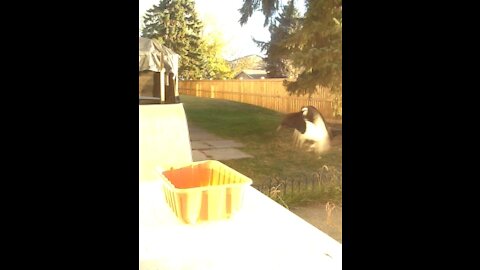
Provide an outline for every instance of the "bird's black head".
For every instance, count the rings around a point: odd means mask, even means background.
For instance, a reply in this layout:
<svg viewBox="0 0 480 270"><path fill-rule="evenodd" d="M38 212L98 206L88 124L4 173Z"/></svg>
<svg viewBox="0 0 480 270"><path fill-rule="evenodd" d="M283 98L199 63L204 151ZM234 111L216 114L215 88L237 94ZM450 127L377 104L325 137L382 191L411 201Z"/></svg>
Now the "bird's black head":
<svg viewBox="0 0 480 270"><path fill-rule="evenodd" d="M304 106L300 109L303 113L304 118L308 121L315 123L321 119L323 120L321 115L319 111L313 106Z"/></svg>
<svg viewBox="0 0 480 270"><path fill-rule="evenodd" d="M311 122L317 125L324 125L327 130L328 134L331 139L333 137L331 131L332 130L328 127L324 117L321 113L316 107L312 106L302 106L301 110L305 119L306 120Z"/></svg>

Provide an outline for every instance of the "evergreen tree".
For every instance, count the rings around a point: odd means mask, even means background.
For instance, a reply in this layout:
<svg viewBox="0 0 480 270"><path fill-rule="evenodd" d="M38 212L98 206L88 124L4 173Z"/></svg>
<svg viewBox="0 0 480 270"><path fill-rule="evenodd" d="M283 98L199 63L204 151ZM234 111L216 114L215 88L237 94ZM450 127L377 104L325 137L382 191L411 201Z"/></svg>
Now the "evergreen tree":
<svg viewBox="0 0 480 270"><path fill-rule="evenodd" d="M292 53L292 58L294 65L299 66L305 69L299 76L295 82L286 83L288 91L299 94L313 93L318 85L328 87L335 93L341 92L342 86L342 24L341 1L337 0L310 0L307 4L307 9L303 23L302 28L286 40L286 45Z"/></svg>
<svg viewBox="0 0 480 270"><path fill-rule="evenodd" d="M301 28L297 31L290 35L281 42L284 49L288 50L288 54L294 65L302 70L295 82L285 82L288 91L292 93L301 94L311 94L315 92L318 86L330 87L333 92L341 92L342 84L342 13L341 9L342 5L342 0L305 0L307 9L304 17L301 22ZM244 0L244 4L240 10L242 14L240 21L241 25L245 23L255 10L260 9L260 4L262 4L262 10L265 15L267 23L271 21L275 11L278 9L278 1L272 0Z"/></svg>
<svg viewBox="0 0 480 270"><path fill-rule="evenodd" d="M144 17L144 27L142 30L142 37L156 39L180 55L179 74L180 79L200 79L207 63L202 51L204 47L200 36L203 26L201 22L197 17L193 0L160 0L160 3L149 9Z"/></svg>
<svg viewBox="0 0 480 270"><path fill-rule="evenodd" d="M265 42L254 40L261 49L266 52L267 56L265 60L267 64L266 68L268 77L272 78L289 77L296 77L295 71L292 65L290 52L286 47L284 41L300 28L300 15L297 9L295 8L293 0L290 0L288 5L284 6L279 16L275 19L274 23L270 25L269 30L271 34L271 39L269 42Z"/></svg>
<svg viewBox="0 0 480 270"><path fill-rule="evenodd" d="M265 17L265 21L264 26L267 26L270 22L275 12L279 7L279 0L244 0L243 6L239 10L242 15L239 21L241 25L245 24L252 15L255 10L261 10Z"/></svg>

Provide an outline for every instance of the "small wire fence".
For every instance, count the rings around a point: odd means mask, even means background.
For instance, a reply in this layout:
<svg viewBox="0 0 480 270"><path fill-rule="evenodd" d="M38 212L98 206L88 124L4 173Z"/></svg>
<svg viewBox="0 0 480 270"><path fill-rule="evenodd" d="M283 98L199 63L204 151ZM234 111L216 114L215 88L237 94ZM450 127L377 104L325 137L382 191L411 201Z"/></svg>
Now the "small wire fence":
<svg viewBox="0 0 480 270"><path fill-rule="evenodd" d="M273 199L280 202L288 208L286 201L286 199L294 200L294 198L308 198L313 197L322 198L329 200L341 197L342 187L342 173L334 167L323 166L319 171L311 174L307 174L303 173L294 177L285 177L276 175L267 181L260 184L253 184L252 186L261 192Z"/></svg>

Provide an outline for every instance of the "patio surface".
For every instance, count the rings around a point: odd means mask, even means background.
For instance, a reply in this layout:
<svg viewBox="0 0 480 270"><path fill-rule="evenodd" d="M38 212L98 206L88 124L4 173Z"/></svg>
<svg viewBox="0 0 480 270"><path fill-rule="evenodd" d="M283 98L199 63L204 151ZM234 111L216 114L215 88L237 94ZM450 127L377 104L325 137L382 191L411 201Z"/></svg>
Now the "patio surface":
<svg viewBox="0 0 480 270"><path fill-rule="evenodd" d="M189 132L192 151L192 157L193 161L212 160L226 160L246 158L253 158L253 156L242 151L238 149L245 146L243 144L232 140L226 140L222 138L210 133L203 129L189 123L188 124Z"/></svg>

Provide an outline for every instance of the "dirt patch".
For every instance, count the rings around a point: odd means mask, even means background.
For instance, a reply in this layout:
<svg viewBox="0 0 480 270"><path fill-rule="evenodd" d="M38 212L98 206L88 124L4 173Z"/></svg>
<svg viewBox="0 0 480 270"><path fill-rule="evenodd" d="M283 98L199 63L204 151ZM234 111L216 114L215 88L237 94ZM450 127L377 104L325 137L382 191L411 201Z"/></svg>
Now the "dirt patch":
<svg viewBox="0 0 480 270"><path fill-rule="evenodd" d="M330 218L328 217L325 203L315 202L309 203L311 204L300 206L290 207L290 211L291 211L305 220L320 230L324 232L336 240L342 243L342 209L341 205L335 205L335 208L331 212ZM335 135L332 140L332 147L338 147L341 152L342 144L342 140L341 125L339 125L338 129Z"/></svg>
<svg viewBox="0 0 480 270"><path fill-rule="evenodd" d="M342 207L336 204L335 207L332 211L330 217L328 217L326 207L324 203L315 202L304 206L300 206L290 207L290 211L291 211L330 236L341 243L342 243Z"/></svg>

